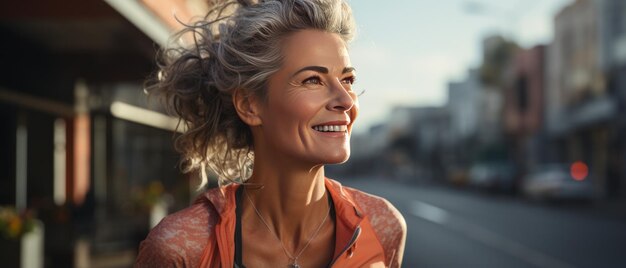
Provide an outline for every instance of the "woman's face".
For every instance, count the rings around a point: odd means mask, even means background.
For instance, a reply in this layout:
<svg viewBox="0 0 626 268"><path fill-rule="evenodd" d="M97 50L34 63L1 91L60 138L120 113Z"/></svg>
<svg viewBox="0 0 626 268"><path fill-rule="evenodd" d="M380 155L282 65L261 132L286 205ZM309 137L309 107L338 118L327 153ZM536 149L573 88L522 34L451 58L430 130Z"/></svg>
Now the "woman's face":
<svg viewBox="0 0 626 268"><path fill-rule="evenodd" d="M270 78L268 84L267 101L261 104L260 117L262 121L260 129L263 133L264 142L274 152L305 164L319 165L345 162L350 154L349 142L352 126L358 114L357 97L352 88L355 77L355 71L351 64L347 49L339 35L315 30L304 30L293 34L285 40L283 50L284 59L282 68Z"/></svg>

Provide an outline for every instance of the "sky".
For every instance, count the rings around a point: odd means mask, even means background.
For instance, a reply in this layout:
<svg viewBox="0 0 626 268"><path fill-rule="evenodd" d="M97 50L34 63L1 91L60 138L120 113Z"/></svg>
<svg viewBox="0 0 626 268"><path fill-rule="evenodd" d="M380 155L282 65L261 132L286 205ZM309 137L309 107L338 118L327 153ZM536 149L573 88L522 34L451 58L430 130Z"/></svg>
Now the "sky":
<svg viewBox="0 0 626 268"><path fill-rule="evenodd" d="M516 41L524 47L531 47L538 44L548 44L552 38L554 14L574 0L397 0L389 1L349 0L357 25L357 36L350 46L351 62L357 70L356 90L364 89L365 93L360 98L360 115L355 123L354 132L363 134L373 125L389 119L391 108L398 105L405 106L442 106L447 102L447 82L461 80L466 77L467 69L481 64L481 43L483 38L492 34L499 33Z"/></svg>

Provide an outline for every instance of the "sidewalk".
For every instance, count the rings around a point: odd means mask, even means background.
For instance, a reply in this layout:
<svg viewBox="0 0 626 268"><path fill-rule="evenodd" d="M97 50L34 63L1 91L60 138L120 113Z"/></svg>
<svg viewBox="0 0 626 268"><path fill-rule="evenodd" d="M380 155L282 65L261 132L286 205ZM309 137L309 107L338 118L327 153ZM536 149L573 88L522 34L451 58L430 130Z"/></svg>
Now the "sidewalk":
<svg viewBox="0 0 626 268"><path fill-rule="evenodd" d="M594 203L590 206L590 213L597 216L606 218L626 223L626 197L621 197L614 200L601 200Z"/></svg>
<svg viewBox="0 0 626 268"><path fill-rule="evenodd" d="M94 268L121 268L132 267L134 263L136 256L136 252L133 250L124 251L91 256L90 265L89 267Z"/></svg>
<svg viewBox="0 0 626 268"><path fill-rule="evenodd" d="M131 249L123 249L98 253L92 251L92 246L88 240L77 240L75 247L74 263L76 268L123 268L132 267L136 257L136 251Z"/></svg>

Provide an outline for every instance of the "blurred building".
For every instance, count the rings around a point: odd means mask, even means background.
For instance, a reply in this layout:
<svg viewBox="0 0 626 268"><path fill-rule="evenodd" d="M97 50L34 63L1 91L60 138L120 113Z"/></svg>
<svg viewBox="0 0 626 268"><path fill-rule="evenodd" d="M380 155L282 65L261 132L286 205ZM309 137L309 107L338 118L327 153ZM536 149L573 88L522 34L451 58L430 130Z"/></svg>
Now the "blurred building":
<svg viewBox="0 0 626 268"><path fill-rule="evenodd" d="M539 45L529 49L521 50L517 52L512 63L513 72L508 86L505 93L504 118L504 123L506 132L526 136L536 133L543 125L543 104L544 66L545 46Z"/></svg>
<svg viewBox="0 0 626 268"><path fill-rule="evenodd" d="M609 197L626 196L626 140L623 138L626 137L626 114L626 2L619 0L603 0L599 2L599 11L601 14L599 22L601 46L602 45L600 63L602 69L606 77L606 85L610 95L616 99L617 105L617 111L613 117L613 129L609 141L610 144L607 167L607 179L606 184L607 194Z"/></svg>
<svg viewBox="0 0 626 268"><path fill-rule="evenodd" d="M511 156L520 175L536 164L548 161L545 148L546 141L543 134L544 112L544 100L545 46L539 45L529 49L520 49L515 55L511 66L512 70L511 76L507 77L508 81L504 95L504 106L503 111L505 135L511 151Z"/></svg>
<svg viewBox="0 0 626 268"><path fill-rule="evenodd" d="M623 176L610 174L609 163L619 152L613 152L613 140L620 139L614 122L619 116L619 89L612 81L611 77L619 77L611 73L620 73L614 68L619 58L620 37L618 33L623 33L623 21L624 11L622 1L598 0L578 0L563 9L556 15L554 23L554 39L548 48L547 87L546 103L547 125L556 159L568 163L579 160L589 164L593 176L597 198L606 196L613 180L623 180Z"/></svg>
<svg viewBox="0 0 626 268"><path fill-rule="evenodd" d="M373 140L384 141L384 146L381 150L377 152L377 157L383 164L381 168L384 176L402 179L416 178L419 172L417 165L417 155L419 150L416 138L415 127L415 118L416 112L421 108L406 106L397 106L392 108L390 115L386 122L377 127L372 128Z"/></svg>
<svg viewBox="0 0 626 268"><path fill-rule="evenodd" d="M449 130L451 117L450 112L446 106L441 107L424 107L416 112L413 129L417 141L418 157L418 167L420 167L421 175L424 179L428 179L436 181L444 181L446 178L446 172L445 167L449 158L446 150L446 144L450 139L450 135Z"/></svg>
<svg viewBox="0 0 626 268"><path fill-rule="evenodd" d="M454 151L453 155L456 155L462 158L467 158L469 148L465 148L475 138L478 131L479 117L479 111L482 89L482 84L480 80L479 74L477 69L470 69L467 76L464 80L456 82L450 82L448 85L448 100L446 106L449 112L449 139L447 142L447 147ZM461 157L462 154L467 157Z"/></svg>
<svg viewBox="0 0 626 268"><path fill-rule="evenodd" d="M503 150L503 113L505 89L510 78L512 69L512 64L515 54L518 50L517 46L514 42L510 41L499 35L493 35L484 39L482 49L483 61L480 67L480 80L482 87L478 109L479 118L478 127L478 141L482 146L491 148L490 151L494 150L499 151Z"/></svg>
<svg viewBox="0 0 626 268"><path fill-rule="evenodd" d="M447 105L451 115L450 127L451 135L453 139L463 140L472 137L477 132L478 116L477 112L479 104L481 85L476 69L469 69L467 78L462 81L456 82L452 82L448 84L448 100Z"/></svg>
<svg viewBox="0 0 626 268"><path fill-rule="evenodd" d="M172 146L172 133L177 120L151 110L142 89L143 82L155 69L155 52L180 25L172 15L184 22L206 11L205 1L128 1L124 0L90 1L67 0L63 1L5 1L0 4L0 32L2 36L0 90L0 112L2 116L0 147L0 204L35 210L45 229L45 267L72 267L85 256L75 256L80 252L87 252L87 259L97 254L125 250L134 251L149 229L150 208L162 201L175 208L188 205L195 182L180 173L177 165L178 157ZM89 251L77 250L80 241L87 241Z"/></svg>
<svg viewBox="0 0 626 268"><path fill-rule="evenodd" d="M411 177L418 180L443 180L443 150L445 142L449 139L448 135L449 121L448 111L446 107L394 107L392 110L393 118L390 129L389 144L387 150L387 158L391 161L394 168L400 177Z"/></svg>
<svg viewBox="0 0 626 268"><path fill-rule="evenodd" d="M375 156L385 149L389 142L389 139L391 135L390 130L387 123L379 123L370 127L368 131L364 133L353 133L351 137L351 160L358 158Z"/></svg>

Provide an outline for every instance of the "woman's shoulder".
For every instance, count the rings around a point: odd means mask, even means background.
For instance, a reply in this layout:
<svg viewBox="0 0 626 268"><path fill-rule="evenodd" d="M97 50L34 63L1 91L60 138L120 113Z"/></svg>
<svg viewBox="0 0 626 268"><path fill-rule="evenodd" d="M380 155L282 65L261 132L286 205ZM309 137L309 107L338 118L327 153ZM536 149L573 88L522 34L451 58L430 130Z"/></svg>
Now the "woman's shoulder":
<svg viewBox="0 0 626 268"><path fill-rule="evenodd" d="M199 261L203 251L209 241L212 233L212 229L218 221L219 215L213 205L206 197L209 193L205 193L199 197L191 206L165 217L161 222L152 229L145 240L141 243L135 267L196 267Z"/></svg>
<svg viewBox="0 0 626 268"><path fill-rule="evenodd" d="M399 267L403 256L407 230L406 222L404 218L397 208L386 199L375 195L364 192L360 190L349 187L344 187L345 191L350 193L355 203L362 211L367 218L378 238L385 252L386 258L386 263L391 267Z"/></svg>
<svg viewBox="0 0 626 268"><path fill-rule="evenodd" d="M386 199L382 197L368 193L358 189L343 185L339 182L332 179L328 179L332 187L344 193L348 194L355 203L359 209L363 211L370 219L370 221L374 220L373 224L385 219L391 222L395 222L395 225L402 227L401 225L405 225L404 218L395 206Z"/></svg>
<svg viewBox="0 0 626 268"><path fill-rule="evenodd" d="M370 221L373 226L383 226L387 228L395 229L397 231L403 231L399 229L403 229L406 230L406 224L404 218L396 207L385 198L368 193L362 191L354 188L344 186L345 190L351 194L355 203L364 213L370 220Z"/></svg>

